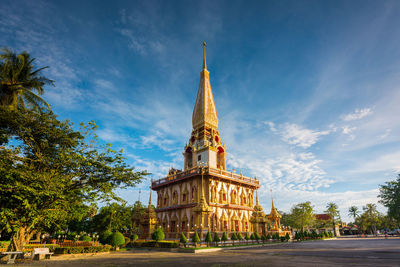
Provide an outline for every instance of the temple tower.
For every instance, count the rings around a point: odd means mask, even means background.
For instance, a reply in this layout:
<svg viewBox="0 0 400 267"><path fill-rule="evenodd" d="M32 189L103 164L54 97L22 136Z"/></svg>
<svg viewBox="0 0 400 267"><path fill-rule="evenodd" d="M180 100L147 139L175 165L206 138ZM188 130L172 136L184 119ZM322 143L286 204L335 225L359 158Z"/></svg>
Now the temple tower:
<svg viewBox="0 0 400 267"><path fill-rule="evenodd" d="M217 232L229 231L242 232L253 232L253 226L250 222L251 215L254 210L254 191L260 187L259 182L256 178L247 177L237 173L233 170L227 172L226 161L226 146L222 143L218 127L218 120L217 111L211 88L209 75L206 62L206 44L203 42L203 65L200 74L200 81L192 117L192 129L189 140L183 150L184 162L183 170L171 168L167 177L152 182L152 189L157 191L157 206L156 210L159 222L165 231L167 238L175 238L180 231L192 236L196 230L201 236L208 231Z"/></svg>

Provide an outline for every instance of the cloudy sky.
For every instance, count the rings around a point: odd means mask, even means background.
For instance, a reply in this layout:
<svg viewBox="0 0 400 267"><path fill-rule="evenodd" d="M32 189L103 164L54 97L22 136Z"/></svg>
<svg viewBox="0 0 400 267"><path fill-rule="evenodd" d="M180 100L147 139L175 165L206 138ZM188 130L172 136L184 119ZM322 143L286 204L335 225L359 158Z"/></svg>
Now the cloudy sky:
<svg viewBox="0 0 400 267"><path fill-rule="evenodd" d="M130 204L137 200L140 188L142 201L148 198L150 179L163 177L171 166L178 168L183 166L182 150L191 133L191 115L197 91L202 61L202 42L207 41L207 64L219 117L221 134L229 153L228 168L243 169L244 174L261 180L260 201L268 212L271 204L269 191L272 187L276 205L280 210L287 211L295 204L310 200L318 212L323 212L327 203L333 201L340 206L342 219L348 220L347 208L352 205L361 207L367 203L377 203L378 185L393 179L400 170L400 28L400 1L68 1L34 1L2 0L0 11L0 46L10 47L19 52L26 50L37 58L38 66L48 65L47 76L56 81L56 87L48 87L44 97L62 119L70 118L75 123L95 120L99 126L99 135L103 141L125 149L127 161L139 169L145 169L154 174L136 188L119 192Z"/></svg>

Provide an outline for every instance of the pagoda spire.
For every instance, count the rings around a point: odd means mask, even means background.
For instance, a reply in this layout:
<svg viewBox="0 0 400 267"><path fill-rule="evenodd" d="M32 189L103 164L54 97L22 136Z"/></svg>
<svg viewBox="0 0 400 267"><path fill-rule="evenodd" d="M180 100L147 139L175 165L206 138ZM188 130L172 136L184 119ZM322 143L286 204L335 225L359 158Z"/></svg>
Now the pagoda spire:
<svg viewBox="0 0 400 267"><path fill-rule="evenodd" d="M275 210L273 198L272 187L270 190L271 194L272 206L272 210Z"/></svg>
<svg viewBox="0 0 400 267"><path fill-rule="evenodd" d="M209 73L207 69L206 60L206 52L205 48L207 43L203 42L203 67L200 73L200 82L195 105L193 112L192 119L192 125L195 130L201 127L206 126L216 129L218 128L218 119L217 112L210 83Z"/></svg>
<svg viewBox="0 0 400 267"><path fill-rule="evenodd" d="M206 53L205 46L206 48L206 43L204 40L203 45L203 70L206 69L207 69L206 60Z"/></svg>

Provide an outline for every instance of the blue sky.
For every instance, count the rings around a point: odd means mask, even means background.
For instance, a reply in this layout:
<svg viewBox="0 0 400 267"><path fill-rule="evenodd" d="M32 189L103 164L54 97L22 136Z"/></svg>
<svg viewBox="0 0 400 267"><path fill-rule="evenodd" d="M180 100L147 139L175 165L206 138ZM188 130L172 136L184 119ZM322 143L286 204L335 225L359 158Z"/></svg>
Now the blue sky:
<svg viewBox="0 0 400 267"><path fill-rule="evenodd" d="M56 113L77 123L94 119L99 126L99 135L103 141L125 149L128 161L139 169L148 169L154 179L164 176L171 166L181 168L183 164L182 150L191 133L191 115L197 91L202 61L202 41L207 41L207 63L220 123L220 131L228 153L228 168L243 169L244 174L257 177L261 180L260 200L267 212L271 207L269 188L273 189L276 205L280 210L289 211L292 205L309 200L313 203L317 212L323 212L327 202L334 201L340 206L342 219L348 220L347 208L377 202L378 185L393 179L400 170L400 63L400 1L36 1L2 0L0 11L0 46L7 46L19 51L26 50L36 58L39 66L48 65L47 76L56 81L56 87L48 87L44 96ZM146 180L137 188L119 192L130 204L138 199L138 189L142 190L142 199L147 201L150 181Z"/></svg>

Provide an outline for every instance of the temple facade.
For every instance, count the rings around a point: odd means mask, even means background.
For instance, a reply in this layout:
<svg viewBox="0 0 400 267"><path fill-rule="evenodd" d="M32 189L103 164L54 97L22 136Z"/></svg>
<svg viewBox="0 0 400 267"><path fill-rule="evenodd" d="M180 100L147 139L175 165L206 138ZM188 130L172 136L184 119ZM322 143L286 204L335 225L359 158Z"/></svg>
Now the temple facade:
<svg viewBox="0 0 400 267"><path fill-rule="evenodd" d="M260 186L259 181L255 178L246 177L233 171L228 171L226 167L226 147L221 138L218 128L218 120L217 111L212 92L209 75L206 64L205 43L203 43L203 67L200 73L200 82L192 116L192 131L183 151L184 163L183 170L170 169L167 177L152 182L151 189L157 192L157 204L156 211L159 225L163 228L169 237L177 236L179 232L192 233L197 230L202 235L207 231L220 232L224 231L251 232L259 229L254 229L252 221L257 220L255 227L265 226L265 216L260 205L254 206L254 195ZM251 216L257 211L257 218ZM259 215L264 216L264 220L260 219Z"/></svg>

